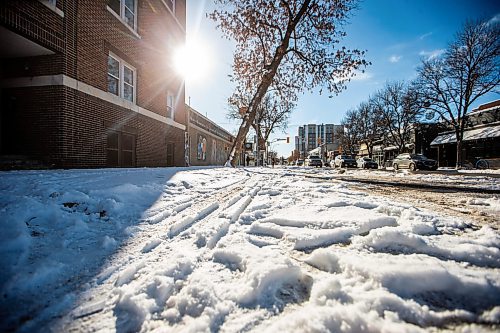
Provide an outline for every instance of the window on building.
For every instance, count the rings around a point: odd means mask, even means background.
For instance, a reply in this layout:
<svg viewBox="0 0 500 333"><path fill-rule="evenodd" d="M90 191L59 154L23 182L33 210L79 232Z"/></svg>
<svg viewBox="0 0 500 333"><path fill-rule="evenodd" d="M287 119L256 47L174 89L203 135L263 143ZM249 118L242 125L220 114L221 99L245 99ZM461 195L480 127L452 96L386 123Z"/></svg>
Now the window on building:
<svg viewBox="0 0 500 333"><path fill-rule="evenodd" d="M135 102L136 72L134 68L116 56L110 54L108 57L108 92L112 93L125 99L133 103Z"/></svg>
<svg viewBox="0 0 500 333"><path fill-rule="evenodd" d="M175 99L173 95L169 92L167 92L167 118L173 119L174 117L174 111Z"/></svg>
<svg viewBox="0 0 500 333"><path fill-rule="evenodd" d="M124 65L123 67L124 71L123 88L123 97L128 100L132 102L134 101L134 73L133 69L129 68L128 66Z"/></svg>
<svg viewBox="0 0 500 333"><path fill-rule="evenodd" d="M135 135L127 133L116 131L109 131L107 138L107 144L106 148L107 158L107 166L112 167L135 167L135 143L136 139Z"/></svg>
<svg viewBox="0 0 500 333"><path fill-rule="evenodd" d="M108 5L124 22L126 24L133 29L136 30L136 19L137 9L136 0L109 0Z"/></svg>
<svg viewBox="0 0 500 333"><path fill-rule="evenodd" d="M118 96L119 96L120 69L120 65L118 60L109 55L108 58L108 91Z"/></svg>
<svg viewBox="0 0 500 333"><path fill-rule="evenodd" d="M175 0L164 0L165 3L170 10L175 13Z"/></svg>

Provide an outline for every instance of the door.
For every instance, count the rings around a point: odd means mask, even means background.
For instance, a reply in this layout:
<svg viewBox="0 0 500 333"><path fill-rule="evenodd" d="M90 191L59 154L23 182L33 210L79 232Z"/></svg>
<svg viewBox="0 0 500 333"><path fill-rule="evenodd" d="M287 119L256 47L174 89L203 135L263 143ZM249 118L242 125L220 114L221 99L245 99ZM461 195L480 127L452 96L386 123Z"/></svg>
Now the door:
<svg viewBox="0 0 500 333"><path fill-rule="evenodd" d="M111 167L135 167L135 153L136 139L135 135L127 133L116 131L109 131L107 136L106 157L106 166Z"/></svg>
<svg viewBox="0 0 500 333"><path fill-rule="evenodd" d="M175 146L175 144L173 143L167 143L167 166L174 166Z"/></svg>

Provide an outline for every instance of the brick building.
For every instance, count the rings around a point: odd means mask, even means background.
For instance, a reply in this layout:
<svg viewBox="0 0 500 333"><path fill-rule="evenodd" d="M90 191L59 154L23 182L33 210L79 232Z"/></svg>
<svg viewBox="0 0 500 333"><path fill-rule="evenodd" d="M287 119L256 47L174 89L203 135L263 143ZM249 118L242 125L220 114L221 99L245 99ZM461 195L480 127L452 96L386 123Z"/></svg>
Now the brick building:
<svg viewBox="0 0 500 333"><path fill-rule="evenodd" d="M465 129L463 134L462 149L462 164L466 165L470 163L472 166L476 167L477 161L483 159L500 159L500 100L496 100L491 102L484 104L473 110L464 117L465 122ZM454 131L443 131L438 135L436 134L434 139L431 144L437 155L437 159L440 167L456 167L457 153L456 135Z"/></svg>
<svg viewBox="0 0 500 333"><path fill-rule="evenodd" d="M232 147L235 137L203 115L192 108L186 105L188 116L188 140L187 159L190 165L198 166L215 165L223 165L227 160L229 152Z"/></svg>
<svg viewBox="0 0 500 333"><path fill-rule="evenodd" d="M0 2L0 94L1 101L0 132L0 156L19 156L40 161L47 166L66 168L169 166L185 166L184 145L187 118L184 103L184 85L182 79L173 72L171 59L174 49L185 41L186 0L37 0L27 1L5 0Z"/></svg>

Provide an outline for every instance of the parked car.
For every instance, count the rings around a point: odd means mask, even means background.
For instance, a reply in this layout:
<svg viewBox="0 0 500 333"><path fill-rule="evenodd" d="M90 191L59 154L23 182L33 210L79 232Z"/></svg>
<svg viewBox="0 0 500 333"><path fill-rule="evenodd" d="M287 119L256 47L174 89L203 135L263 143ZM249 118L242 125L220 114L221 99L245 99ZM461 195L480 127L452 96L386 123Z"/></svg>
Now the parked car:
<svg viewBox="0 0 500 333"><path fill-rule="evenodd" d="M356 168L357 166L356 160L351 156L349 155L339 155L335 157L334 163L334 167L351 167Z"/></svg>
<svg viewBox="0 0 500 333"><path fill-rule="evenodd" d="M407 168L413 171L419 169L432 170L436 170L438 166L436 160L430 159L423 155L415 154L404 153L397 156L393 159L392 165L395 170L402 168Z"/></svg>
<svg viewBox="0 0 500 333"><path fill-rule="evenodd" d="M318 167L322 167L323 165L322 159L317 155L311 155L307 157L305 161L305 166L311 166Z"/></svg>
<svg viewBox="0 0 500 333"><path fill-rule="evenodd" d="M304 164L304 160L302 159L298 159L296 162L296 166L303 166Z"/></svg>
<svg viewBox="0 0 500 333"><path fill-rule="evenodd" d="M361 157L357 159L357 166L358 168L369 169L378 169L378 163L372 160L371 158L367 157Z"/></svg>

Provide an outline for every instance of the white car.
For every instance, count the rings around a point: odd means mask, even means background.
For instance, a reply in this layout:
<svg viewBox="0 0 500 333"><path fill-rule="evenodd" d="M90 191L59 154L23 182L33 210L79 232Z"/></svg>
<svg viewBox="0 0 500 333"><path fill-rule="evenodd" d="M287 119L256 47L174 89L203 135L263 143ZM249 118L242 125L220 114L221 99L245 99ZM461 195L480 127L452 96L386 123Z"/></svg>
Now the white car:
<svg viewBox="0 0 500 333"><path fill-rule="evenodd" d="M323 163L321 159L318 155L311 155L307 157L305 161L305 166L309 166L320 167L320 169L323 165Z"/></svg>

